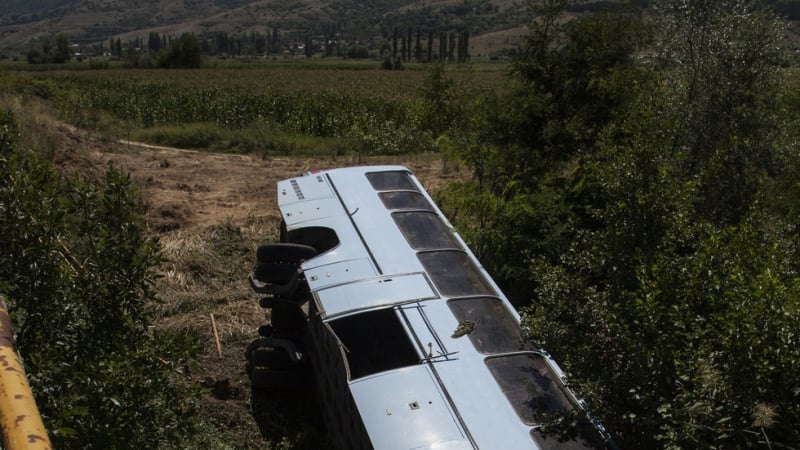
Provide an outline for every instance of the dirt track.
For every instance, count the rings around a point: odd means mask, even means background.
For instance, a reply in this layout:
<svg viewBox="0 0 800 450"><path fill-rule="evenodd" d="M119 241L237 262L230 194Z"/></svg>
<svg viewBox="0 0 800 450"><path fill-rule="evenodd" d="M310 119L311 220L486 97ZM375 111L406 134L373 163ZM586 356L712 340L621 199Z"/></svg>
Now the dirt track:
<svg viewBox="0 0 800 450"><path fill-rule="evenodd" d="M140 184L147 209L148 227L157 233L177 229L192 230L203 229L213 225L228 224L240 225L249 217L277 214L275 186L278 180L296 176L310 170L338 166L350 166L359 163L355 158L341 157L336 160L323 160L306 158L272 157L264 159L247 155L209 153L121 141L114 153L95 151L94 155L102 165L111 164L128 173ZM361 163L372 164L402 164L412 169L428 188L441 185L448 178L439 176L441 161L437 156L424 155L407 158L374 158Z"/></svg>

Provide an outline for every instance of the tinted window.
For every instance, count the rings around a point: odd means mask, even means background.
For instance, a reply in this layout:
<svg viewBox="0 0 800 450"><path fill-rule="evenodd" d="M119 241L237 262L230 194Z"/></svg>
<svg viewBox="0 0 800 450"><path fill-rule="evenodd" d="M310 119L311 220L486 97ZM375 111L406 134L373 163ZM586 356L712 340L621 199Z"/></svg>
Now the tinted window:
<svg viewBox="0 0 800 450"><path fill-rule="evenodd" d="M418 257L442 295L453 297L464 296L495 295L494 290L466 253L459 251L437 251L431 252L418 253Z"/></svg>
<svg viewBox="0 0 800 450"><path fill-rule="evenodd" d="M414 211L414 212L395 213L392 215L399 228L411 247L416 250L435 249L441 249L445 248L454 249L461 249L459 242L455 238L453 234L439 217L435 213L429 212Z"/></svg>
<svg viewBox="0 0 800 450"><path fill-rule="evenodd" d="M383 192L379 194L379 196L387 209L393 210L402 209L412 209L433 210L427 199L421 194L417 192L403 191L395 191L393 192Z"/></svg>
<svg viewBox="0 0 800 450"><path fill-rule="evenodd" d="M387 171L385 172L374 172L366 174L369 181L375 190L381 191L398 190L411 190L416 191L418 190L412 181L408 173L403 171Z"/></svg>
<svg viewBox="0 0 800 450"><path fill-rule="evenodd" d="M556 376L551 370L541 355L532 353L486 359L486 363L502 390L524 423L536 427L531 434L533 439L542 448L575 449L604 448L604 444L597 430L592 426L584 412L573 405L561 388Z"/></svg>
<svg viewBox="0 0 800 450"><path fill-rule="evenodd" d="M519 326L515 318L500 299L488 297L449 300L448 305L456 318L459 322L470 321L474 324L474 328L466 335L478 351L485 354L512 352L522 350L523 342Z"/></svg>

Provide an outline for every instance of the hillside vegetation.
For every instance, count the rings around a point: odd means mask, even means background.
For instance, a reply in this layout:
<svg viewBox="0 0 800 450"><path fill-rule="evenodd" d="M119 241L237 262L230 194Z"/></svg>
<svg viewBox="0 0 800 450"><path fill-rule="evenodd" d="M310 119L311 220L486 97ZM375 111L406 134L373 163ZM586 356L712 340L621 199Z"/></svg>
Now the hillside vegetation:
<svg viewBox="0 0 800 450"><path fill-rule="evenodd" d="M308 169L306 157L326 166L365 163L369 157L425 158L412 152L435 153L439 183L432 190L438 203L521 312L527 339L551 352L622 448L800 448L800 231L799 75L782 48L783 22L757 1L671 0L644 15L636 8L575 17L564 12L569 1L543 1L518 56L504 73L461 65L410 65L405 71L383 71L372 65L335 60L261 62L195 70L25 70L24 66L0 72L0 87L24 105L46 104L62 119L110 142L130 137L154 143L230 152L262 160L269 174L281 167ZM242 431L240 422L207 405L217 385L184 376L185 367L208 371L210 358L197 358L198 327L175 326L173 318L238 300L252 244L274 236L275 218L254 217L208 228L164 249L172 264L161 265L153 237L181 230L174 217L189 213L172 205L147 205L163 219L144 227L130 181L119 171L63 179L45 162L53 144L4 113L1 125L3 234L13 252L0 258L0 279L21 334L19 344L47 424L61 448L129 448L137 445L296 448L318 448L325 439L312 412L282 398L262 430L263 443ZM157 287L182 286L184 290L162 291L178 301L159 304L151 284L154 271L167 275ZM117 426L130 441L101 441L104 431ZM139 399L139 409L120 411L131 418L120 425L114 411ZM241 345L247 333L238 331L225 344ZM155 157L147 163L159 168L175 163ZM182 186L198 199L204 186ZM53 325L44 331L30 325L32 319ZM252 309L242 308L242 323L252 320ZM144 177L142 190L163 181ZM130 148L111 147L123 156ZM71 379L70 365L81 377Z"/></svg>
<svg viewBox="0 0 800 450"><path fill-rule="evenodd" d="M48 35L63 34L82 46L83 52L102 43L107 51L116 38L126 42L139 39L146 40L150 33L176 38L185 33L200 35L216 35L222 33L238 38L256 33L282 39L285 45L302 42L309 37L365 44L376 50L391 40L393 29L421 28L425 34L469 30L475 35L517 28L523 24L530 13L526 2L506 0L480 0L421 2L402 0L371 2L348 0L325 2L314 0L257 0L241 1L197 0L181 2L145 0L70 0L46 2L14 2L0 13L0 52L9 58L24 53L31 43ZM513 45L499 42L497 47Z"/></svg>

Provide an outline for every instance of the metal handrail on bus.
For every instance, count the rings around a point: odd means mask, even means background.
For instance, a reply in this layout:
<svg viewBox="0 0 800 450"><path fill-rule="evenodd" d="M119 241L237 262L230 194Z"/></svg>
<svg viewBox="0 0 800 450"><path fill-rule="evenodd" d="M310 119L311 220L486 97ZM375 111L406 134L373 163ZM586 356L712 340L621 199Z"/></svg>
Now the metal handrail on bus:
<svg viewBox="0 0 800 450"><path fill-rule="evenodd" d="M2 437L3 447L8 450L36 450L53 449L36 404L14 342L12 324L2 295L0 295L0 433Z"/></svg>

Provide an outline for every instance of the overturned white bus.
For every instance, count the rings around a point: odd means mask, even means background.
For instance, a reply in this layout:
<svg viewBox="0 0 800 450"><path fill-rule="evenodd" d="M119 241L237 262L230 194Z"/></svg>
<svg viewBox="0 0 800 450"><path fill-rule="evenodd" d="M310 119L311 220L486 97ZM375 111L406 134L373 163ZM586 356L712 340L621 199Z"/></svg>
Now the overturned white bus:
<svg viewBox="0 0 800 450"><path fill-rule="evenodd" d="M332 169L278 182L278 203L282 217L281 242L260 245L250 282L256 292L264 295L260 305L271 310L271 325L260 328L261 337L251 344L246 353L252 386L259 388L282 388L303 382L301 369L310 363L329 433L339 449L487 449L616 448L609 434L588 412L585 404L567 386L563 372L545 351L531 348L523 341L518 314L410 171L397 165Z"/></svg>

